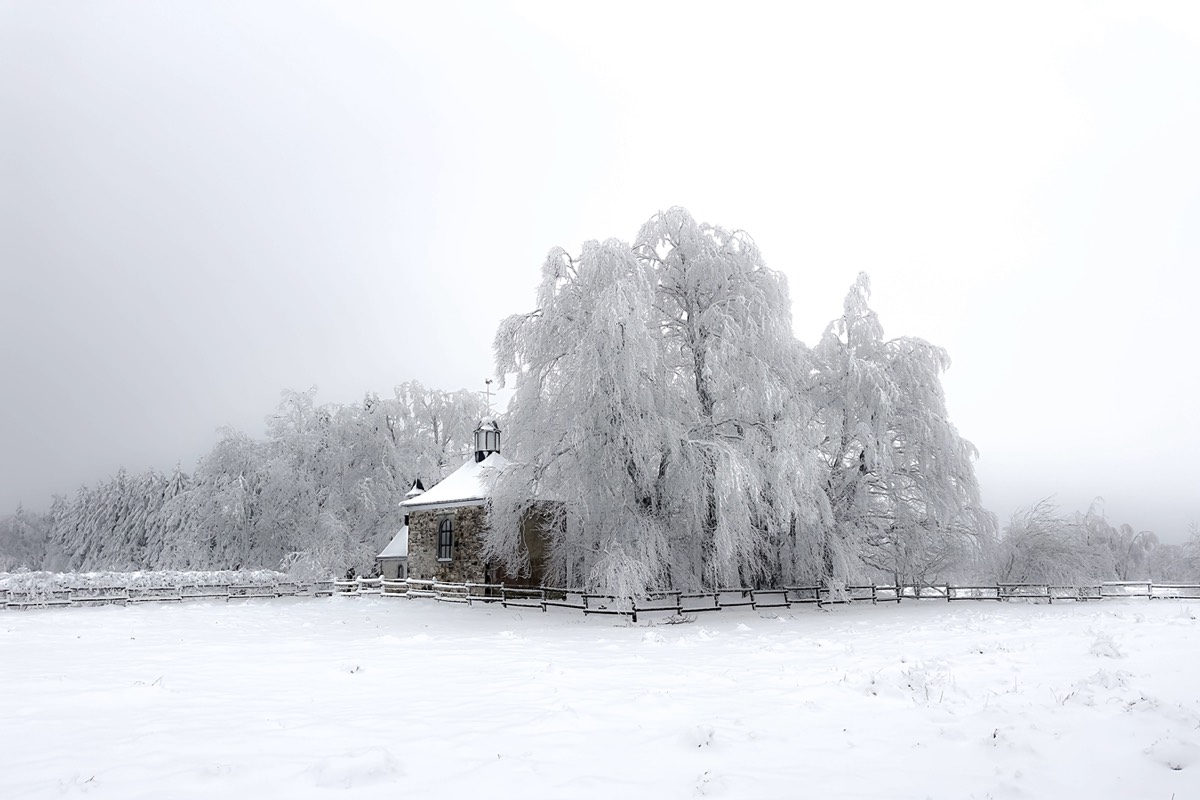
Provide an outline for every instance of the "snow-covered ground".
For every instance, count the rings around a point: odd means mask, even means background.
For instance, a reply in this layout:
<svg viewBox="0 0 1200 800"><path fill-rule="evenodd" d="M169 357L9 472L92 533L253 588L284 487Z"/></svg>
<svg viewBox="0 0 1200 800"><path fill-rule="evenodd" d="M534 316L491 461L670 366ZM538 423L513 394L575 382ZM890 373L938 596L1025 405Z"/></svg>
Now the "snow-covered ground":
<svg viewBox="0 0 1200 800"><path fill-rule="evenodd" d="M361 597L0 612L0 797L190 798L315 797L678 798L708 795L735 798L1200 798L1200 602L1133 600L1074 605L908 603L902 606L807 608L777 615L725 610L685 624L628 624L607 618Z"/></svg>

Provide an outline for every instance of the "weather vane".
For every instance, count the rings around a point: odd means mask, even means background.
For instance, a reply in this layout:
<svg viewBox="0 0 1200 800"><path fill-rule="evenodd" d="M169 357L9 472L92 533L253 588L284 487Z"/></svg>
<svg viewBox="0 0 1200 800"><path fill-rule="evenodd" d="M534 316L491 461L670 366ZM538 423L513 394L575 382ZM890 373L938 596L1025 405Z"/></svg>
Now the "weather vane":
<svg viewBox="0 0 1200 800"><path fill-rule="evenodd" d="M491 385L494 379L488 378L485 381L486 387L484 392L486 400L486 414L490 417L492 412L491 407Z"/></svg>

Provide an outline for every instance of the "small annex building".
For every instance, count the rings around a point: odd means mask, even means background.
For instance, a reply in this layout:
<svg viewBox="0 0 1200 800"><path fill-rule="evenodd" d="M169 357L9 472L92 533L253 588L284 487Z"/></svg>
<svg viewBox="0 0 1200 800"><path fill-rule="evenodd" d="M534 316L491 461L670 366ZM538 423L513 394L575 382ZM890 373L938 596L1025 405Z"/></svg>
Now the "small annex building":
<svg viewBox="0 0 1200 800"><path fill-rule="evenodd" d="M532 574L517 580L505 576L500 568L485 562L483 554L483 536L487 523L487 506L495 479L509 463L500 452L500 429L492 419L484 419L474 432L474 454L466 463L427 491L408 497L399 504L405 514L407 578L452 583L473 583L519 585L537 585L541 578L541 547L534 547Z"/></svg>
<svg viewBox="0 0 1200 800"><path fill-rule="evenodd" d="M381 577L402 580L407 578L407 557L408 527L403 525L400 531L376 558L378 573Z"/></svg>

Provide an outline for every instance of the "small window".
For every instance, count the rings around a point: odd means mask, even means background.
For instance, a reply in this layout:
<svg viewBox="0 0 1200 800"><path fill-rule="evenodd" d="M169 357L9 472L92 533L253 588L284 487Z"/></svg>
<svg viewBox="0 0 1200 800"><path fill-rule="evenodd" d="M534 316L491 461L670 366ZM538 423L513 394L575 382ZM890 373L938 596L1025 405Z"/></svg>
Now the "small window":
<svg viewBox="0 0 1200 800"><path fill-rule="evenodd" d="M452 518L446 517L441 520L439 524L438 545L438 561L448 561L452 559L453 545L453 525Z"/></svg>

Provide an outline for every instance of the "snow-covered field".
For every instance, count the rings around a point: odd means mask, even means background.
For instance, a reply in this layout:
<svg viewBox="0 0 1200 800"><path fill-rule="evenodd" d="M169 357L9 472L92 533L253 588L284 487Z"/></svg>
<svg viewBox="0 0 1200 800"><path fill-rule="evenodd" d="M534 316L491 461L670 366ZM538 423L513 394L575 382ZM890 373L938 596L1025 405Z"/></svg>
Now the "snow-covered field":
<svg viewBox="0 0 1200 800"><path fill-rule="evenodd" d="M798 610L778 615L726 610L684 624L629 624L604 618L362 597L0 612L0 798L314 798L319 797L678 798L708 795L735 798L1200 798L1200 602L1134 600L1074 605L919 603Z"/></svg>

